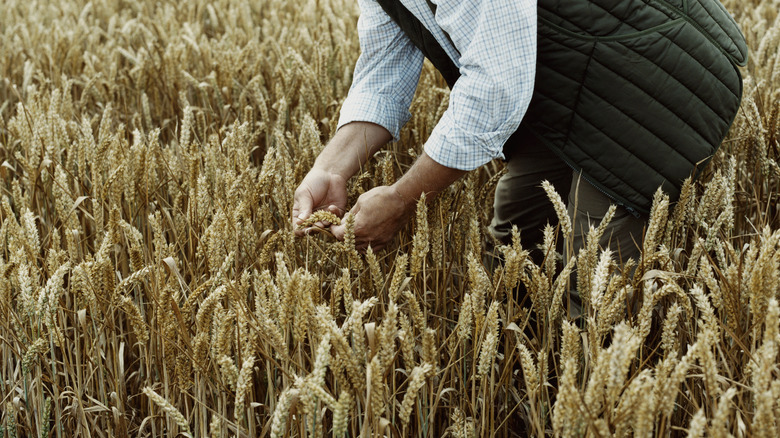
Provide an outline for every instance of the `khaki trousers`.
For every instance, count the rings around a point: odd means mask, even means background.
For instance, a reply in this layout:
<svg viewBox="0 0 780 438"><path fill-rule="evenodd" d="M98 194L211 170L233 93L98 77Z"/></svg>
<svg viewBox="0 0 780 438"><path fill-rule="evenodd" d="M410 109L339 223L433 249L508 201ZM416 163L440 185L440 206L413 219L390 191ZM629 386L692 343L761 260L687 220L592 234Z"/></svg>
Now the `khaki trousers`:
<svg viewBox="0 0 780 438"><path fill-rule="evenodd" d="M507 165L507 173L500 178L496 188L494 204L494 215L490 228L491 233L505 244L510 244L512 226L516 225L521 233L521 239L524 249L531 250L534 261L540 263L544 255L537 248L543 241L543 227L548 223L555 226L559 221L553 207L541 185L542 180L550 181L564 200L568 200L568 211L573 227L573 246L576 253L584 244L590 226L597 227L613 201L582 178L544 145L532 139L513 149ZM619 206L600 242L602 249L610 246L619 262L624 262L630 257L638 260L646 218L638 218Z"/></svg>

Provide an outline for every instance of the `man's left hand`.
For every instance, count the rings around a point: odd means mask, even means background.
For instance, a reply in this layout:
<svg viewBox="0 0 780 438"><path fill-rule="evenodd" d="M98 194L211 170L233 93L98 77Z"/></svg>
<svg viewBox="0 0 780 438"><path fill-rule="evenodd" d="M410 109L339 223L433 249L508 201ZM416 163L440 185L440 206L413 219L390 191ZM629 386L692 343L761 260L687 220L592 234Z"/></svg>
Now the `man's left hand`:
<svg viewBox="0 0 780 438"><path fill-rule="evenodd" d="M409 202L402 198L394 186L379 186L361 195L349 213L354 217L355 246L358 251L365 252L369 244L375 252L385 247L395 234L408 220L414 211L416 206L414 202ZM338 240L344 240L346 220L342 220L342 225L332 226L331 231Z"/></svg>

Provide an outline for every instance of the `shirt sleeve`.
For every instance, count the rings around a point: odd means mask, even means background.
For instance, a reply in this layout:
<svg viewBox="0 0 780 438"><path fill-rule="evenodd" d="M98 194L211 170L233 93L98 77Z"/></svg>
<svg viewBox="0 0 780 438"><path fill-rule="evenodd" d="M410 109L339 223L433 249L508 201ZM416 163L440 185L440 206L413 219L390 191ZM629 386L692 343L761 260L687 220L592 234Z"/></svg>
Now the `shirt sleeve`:
<svg viewBox="0 0 780 438"><path fill-rule="evenodd" d="M530 103L535 75L537 26L536 0L438 0L435 19L437 23L450 37L460 56L457 62L461 75L451 91L449 106L424 146L426 153L439 164L463 170L472 170L495 158L503 158L502 148L509 136L516 131Z"/></svg>
<svg viewBox="0 0 780 438"><path fill-rule="evenodd" d="M340 111L338 127L354 121L362 121L375 123L387 129L397 142L402 127L411 117L409 110L420 76L424 57L399 27L374 0L358 0L361 14L358 20L358 30L361 52L355 68L352 85Z"/></svg>

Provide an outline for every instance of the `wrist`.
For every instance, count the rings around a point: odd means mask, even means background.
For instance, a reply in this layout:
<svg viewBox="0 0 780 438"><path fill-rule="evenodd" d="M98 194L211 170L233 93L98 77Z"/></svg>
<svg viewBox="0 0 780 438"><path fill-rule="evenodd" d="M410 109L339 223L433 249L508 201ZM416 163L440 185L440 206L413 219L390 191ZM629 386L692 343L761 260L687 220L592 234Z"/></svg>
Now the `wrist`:
<svg viewBox="0 0 780 438"><path fill-rule="evenodd" d="M390 186L397 199L402 203L404 210L409 210L415 207L421 193L419 193L415 196L413 191L408 190L408 188L403 187L403 184L399 184L399 182L397 182Z"/></svg>
<svg viewBox="0 0 780 438"><path fill-rule="evenodd" d="M330 176L335 176L347 181L357 172L350 167L345 165L344 160L339 160L335 157L330 156L331 154L325 148L312 166L312 171L318 171L326 173Z"/></svg>
<svg viewBox="0 0 780 438"><path fill-rule="evenodd" d="M431 201L443 190L467 172L462 170L447 167L437 163L424 152L412 166L394 185L397 192L406 202L415 205L418 199L425 193L427 203Z"/></svg>
<svg viewBox="0 0 780 438"><path fill-rule="evenodd" d="M396 195L403 203L406 209L410 208L416 205L417 202L422 194L421 190L413 184L410 184L408 179L402 177L391 186Z"/></svg>
<svg viewBox="0 0 780 438"><path fill-rule="evenodd" d="M381 126L370 122L352 122L341 127L315 160L314 168L338 175L347 180L356 174L373 155L378 150L393 138L389 132Z"/></svg>

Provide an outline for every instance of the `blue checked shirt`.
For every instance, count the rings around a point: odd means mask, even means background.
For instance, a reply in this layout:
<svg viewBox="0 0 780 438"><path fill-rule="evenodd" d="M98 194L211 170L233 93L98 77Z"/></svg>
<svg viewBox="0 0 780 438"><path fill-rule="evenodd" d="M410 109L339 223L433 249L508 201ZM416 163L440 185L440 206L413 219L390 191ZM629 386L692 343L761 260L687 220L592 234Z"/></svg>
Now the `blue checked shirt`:
<svg viewBox="0 0 780 438"><path fill-rule="evenodd" d="M496 158L503 158L502 148L507 139L518 127L531 99L535 74L536 52L536 0L433 0L437 5L435 16L425 0L400 0L434 36L459 69L461 75L451 91L449 105L424 146L425 151L433 160L447 167L470 171ZM356 65L352 85L340 112L339 127L354 121L373 122L387 129L397 142L402 126L411 118L409 110L419 79L424 57L375 0L358 0L361 11L358 24L361 53Z"/></svg>

